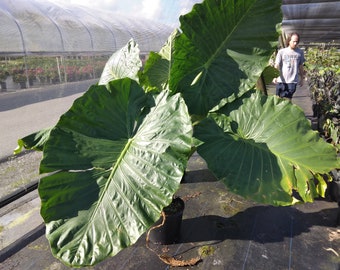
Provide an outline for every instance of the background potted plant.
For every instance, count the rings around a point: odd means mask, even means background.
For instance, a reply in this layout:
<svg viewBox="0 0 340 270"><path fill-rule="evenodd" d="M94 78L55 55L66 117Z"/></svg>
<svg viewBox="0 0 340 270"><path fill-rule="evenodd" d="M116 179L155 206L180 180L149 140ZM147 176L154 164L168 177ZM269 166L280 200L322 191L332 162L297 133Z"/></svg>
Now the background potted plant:
<svg viewBox="0 0 340 270"><path fill-rule="evenodd" d="M27 78L25 74L25 70L23 69L16 68L11 71L13 82L20 84L21 89L23 89L27 87L26 84Z"/></svg>
<svg viewBox="0 0 340 270"><path fill-rule="evenodd" d="M316 197L325 195L326 183L322 175L339 166L335 148L321 139L317 132L313 131L302 110L290 102L274 96L265 96L254 88L258 79L268 64L278 40L277 26L282 20L279 1L264 0L244 1L240 6L229 0L207 0L200 4L195 5L190 13L180 18L182 33L175 30L159 53L151 53L142 72L138 72L141 66L138 45L131 41L109 59L98 84L93 86L62 116L55 127L28 136L18 141L20 146L44 150L39 172L46 174L39 183L39 194L41 198L41 214L46 224L46 234L51 246L52 253L66 264L72 266L92 265L118 253L122 249L132 244L159 219L162 209L168 205L179 186L189 158L195 149L205 159L210 170L233 192L262 203L277 205L289 205L299 202L311 202Z"/></svg>
<svg viewBox="0 0 340 270"><path fill-rule="evenodd" d="M9 73L7 67L4 65L0 65L0 81L1 91L5 91L7 88L6 84L6 80L9 75Z"/></svg>

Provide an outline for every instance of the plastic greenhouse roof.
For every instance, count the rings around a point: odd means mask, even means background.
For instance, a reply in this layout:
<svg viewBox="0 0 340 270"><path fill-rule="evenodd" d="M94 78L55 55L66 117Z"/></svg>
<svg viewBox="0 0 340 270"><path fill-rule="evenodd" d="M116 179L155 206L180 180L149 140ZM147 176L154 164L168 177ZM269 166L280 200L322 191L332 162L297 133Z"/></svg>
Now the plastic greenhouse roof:
<svg viewBox="0 0 340 270"><path fill-rule="evenodd" d="M88 54L111 53L124 46L132 37L138 44L141 52L158 51L174 29L169 26L140 18L126 17L120 14L92 10L81 6L66 6L46 0L0 0L0 55L59 54Z"/></svg>
<svg viewBox="0 0 340 270"><path fill-rule="evenodd" d="M95 10L79 6L60 4L47 0L0 0L0 55L61 54L92 54L111 53L122 47L132 38L138 43L141 52L158 51L174 28L161 23L132 16L127 17L122 14ZM335 43L340 44L340 1L318 0L282 0L282 9L283 15L282 28L285 33L298 32L301 38L301 44L337 42Z"/></svg>
<svg viewBox="0 0 340 270"><path fill-rule="evenodd" d="M298 32L301 40L301 44L324 43L334 42L340 45L340 1L318 0L282 0L282 6L283 18L282 27L285 33Z"/></svg>

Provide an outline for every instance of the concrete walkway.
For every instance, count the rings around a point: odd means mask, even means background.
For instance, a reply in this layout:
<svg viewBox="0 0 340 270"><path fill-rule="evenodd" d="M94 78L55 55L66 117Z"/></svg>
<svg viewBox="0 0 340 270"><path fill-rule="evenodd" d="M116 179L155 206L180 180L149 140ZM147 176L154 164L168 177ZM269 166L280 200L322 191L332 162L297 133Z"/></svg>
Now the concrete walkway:
<svg viewBox="0 0 340 270"><path fill-rule="evenodd" d="M87 90L90 85L98 81L96 80L47 86L43 88L33 88L7 92L0 92L0 130L4 132L0 132L0 160L12 156L13 152L17 145L17 140L32 133L56 124L60 116L70 108L74 100Z"/></svg>
<svg viewBox="0 0 340 270"><path fill-rule="evenodd" d="M336 203L325 200L317 200L313 203L287 207L276 207L258 204L244 199L227 191L222 183L216 180L207 168L205 162L195 153L190 160L185 178L176 194L185 200L185 204L180 243L164 246L152 245L156 252L160 253L165 252L169 255L181 259L188 259L202 255L202 259L197 265L189 267L171 267L171 269L197 269L212 270L228 269L284 270L288 269L293 270L315 269L340 270L340 230L335 223L338 209ZM0 270L47 269L70 269L52 256L44 232L44 225L36 225L35 229L31 229L7 247L0 251ZM170 269L167 265L160 260L157 255L146 247L145 234L134 245L122 251L114 257L110 258L95 266L82 269L149 270ZM292 101L304 110L307 118L312 118L311 102L307 86L298 89ZM4 219L6 214L12 214L10 205L0 218ZM38 205L39 201L32 195L30 200ZM272 94L273 86L269 86L269 93ZM35 208L33 203L30 208Z"/></svg>

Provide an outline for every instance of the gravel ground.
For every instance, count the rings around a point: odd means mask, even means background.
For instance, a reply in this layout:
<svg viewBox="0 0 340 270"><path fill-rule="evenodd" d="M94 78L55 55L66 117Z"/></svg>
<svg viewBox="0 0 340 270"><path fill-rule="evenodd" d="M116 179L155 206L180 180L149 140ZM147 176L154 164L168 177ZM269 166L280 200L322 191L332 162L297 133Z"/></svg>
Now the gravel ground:
<svg viewBox="0 0 340 270"><path fill-rule="evenodd" d="M1 180L0 199L8 195L39 178L39 167L40 161L42 157L42 152L32 151L27 151L18 155L7 158L0 161L0 176Z"/></svg>

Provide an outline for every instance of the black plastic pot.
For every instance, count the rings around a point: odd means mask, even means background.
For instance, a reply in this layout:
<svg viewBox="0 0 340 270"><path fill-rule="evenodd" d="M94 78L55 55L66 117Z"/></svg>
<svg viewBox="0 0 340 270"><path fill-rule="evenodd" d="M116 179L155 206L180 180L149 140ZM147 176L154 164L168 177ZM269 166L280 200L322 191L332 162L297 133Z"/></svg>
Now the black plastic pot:
<svg viewBox="0 0 340 270"><path fill-rule="evenodd" d="M1 92L5 92L7 90L7 86L6 82L1 81L0 84Z"/></svg>
<svg viewBox="0 0 340 270"><path fill-rule="evenodd" d="M27 88L26 83L26 81L22 82L19 82L21 90L22 89L26 89Z"/></svg>
<svg viewBox="0 0 340 270"><path fill-rule="evenodd" d="M181 225L184 208L184 201L180 198L175 198L170 205L164 208L163 211L165 219L163 225L159 226L163 221L163 217L160 218L150 230L149 235L149 240L156 244L172 244L178 242L180 238Z"/></svg>

